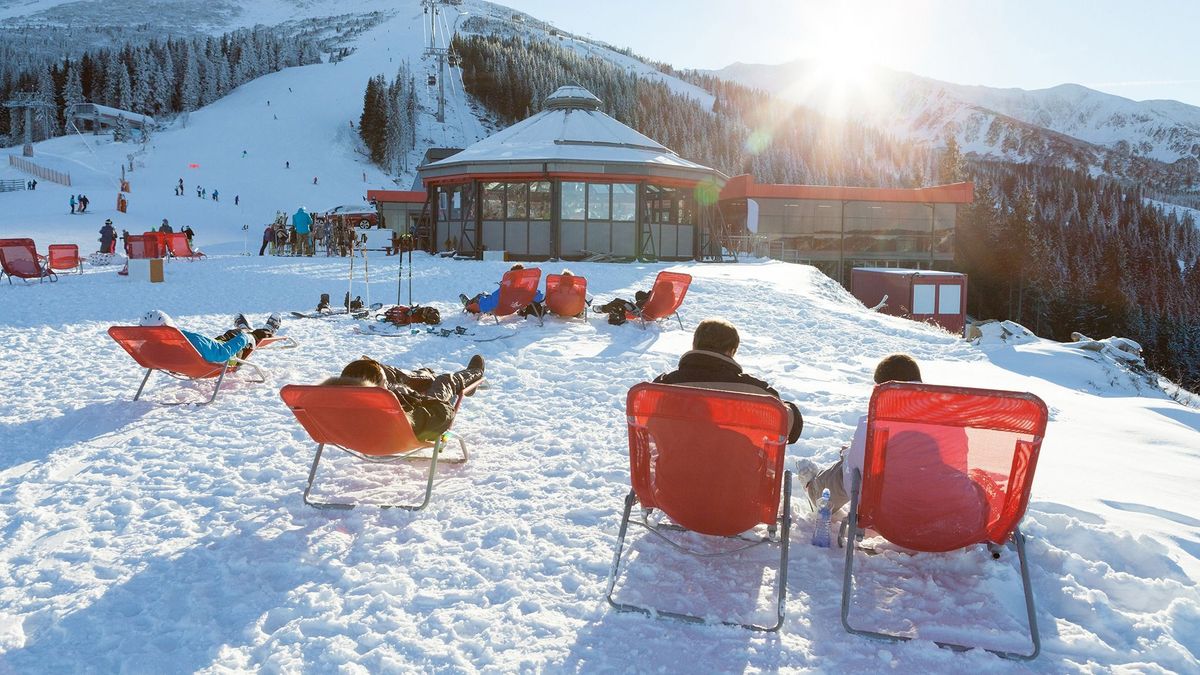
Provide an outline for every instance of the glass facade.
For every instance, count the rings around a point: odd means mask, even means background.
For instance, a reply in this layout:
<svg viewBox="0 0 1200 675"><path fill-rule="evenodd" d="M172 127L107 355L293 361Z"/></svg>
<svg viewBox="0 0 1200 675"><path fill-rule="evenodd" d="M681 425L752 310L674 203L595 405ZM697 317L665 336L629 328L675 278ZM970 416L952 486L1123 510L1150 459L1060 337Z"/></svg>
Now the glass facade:
<svg viewBox="0 0 1200 675"><path fill-rule="evenodd" d="M777 198L754 198L723 201L720 206L727 233L735 235L749 233L748 226L755 225L756 233L768 241L772 256L788 260L811 262L837 260L896 261L904 266L919 267L953 259L956 207L954 203L867 202L863 201L809 200Z"/></svg>

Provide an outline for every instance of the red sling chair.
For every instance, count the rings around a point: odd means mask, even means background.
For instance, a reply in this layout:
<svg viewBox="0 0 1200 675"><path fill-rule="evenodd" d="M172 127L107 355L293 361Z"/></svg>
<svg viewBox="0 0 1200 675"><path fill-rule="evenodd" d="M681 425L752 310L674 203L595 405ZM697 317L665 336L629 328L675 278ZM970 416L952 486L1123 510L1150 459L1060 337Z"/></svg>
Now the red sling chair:
<svg viewBox="0 0 1200 675"><path fill-rule="evenodd" d="M81 274L83 273L82 260L79 256L79 250L77 245L73 244L55 244L48 246L48 267L52 270L77 270Z"/></svg>
<svg viewBox="0 0 1200 675"><path fill-rule="evenodd" d="M184 258L190 260L207 257L204 253L192 250L188 242L186 233L169 233L164 235L166 247L174 258Z"/></svg>
<svg viewBox="0 0 1200 675"><path fill-rule="evenodd" d="M587 320L586 308L587 302L586 292L587 282L584 277L573 275L549 274L546 278L546 284L545 303L548 310L558 316L565 318L582 317Z"/></svg>
<svg viewBox="0 0 1200 675"><path fill-rule="evenodd" d="M511 315L531 304L536 295L540 280L541 270L537 268L510 270L503 275L499 290L500 294L497 306L490 313L499 324L499 317Z"/></svg>
<svg viewBox="0 0 1200 675"><path fill-rule="evenodd" d="M47 265L43 256L37 254L34 241L28 238L14 238L10 239L0 239L0 278L7 274L10 285L14 277L21 278L27 283L31 279L57 281L57 275Z"/></svg>
<svg viewBox="0 0 1200 675"><path fill-rule="evenodd" d="M1033 476L1047 422L1047 406L1034 394L925 384L890 382L875 387L870 403L863 471L854 470L847 530L855 535L847 542L841 613L843 625L850 633L889 640L910 640L909 636L853 628L849 622L854 544L867 527L894 544L919 552L944 552L985 543L997 559L1006 543L1016 548L1024 591L1032 649L1028 654L988 649L1004 658L1030 660L1039 654L1040 644L1024 542L1018 526L1028 504ZM973 646L938 642L939 646L966 650Z"/></svg>
<svg viewBox="0 0 1200 675"><path fill-rule="evenodd" d="M111 326L107 332L136 362L147 370L133 400L138 400L152 373L159 370L178 378L191 380L217 378L212 396L201 404L212 403L219 391L226 373L238 371L242 365L251 368L257 376L256 382L265 382L265 372L257 365L236 357L227 362L218 364L205 361L178 328L170 326ZM277 336L263 339L257 343L255 349L273 346L280 348L294 348L298 344L288 336Z"/></svg>
<svg viewBox="0 0 1200 675"><path fill-rule="evenodd" d="M648 299L640 310L628 313L628 319L639 319L643 328L650 322L668 319L673 315L679 322L681 328L683 328L682 321L678 313L692 279L689 274L667 271L660 271L657 276Z"/></svg>
<svg viewBox="0 0 1200 675"><path fill-rule="evenodd" d="M325 445L332 445L364 461L382 463L409 460L429 460L429 468L423 501L415 505L387 504L380 507L420 511L429 504L438 462L461 464L469 459L467 447L462 438L446 430L433 444L419 440L415 435L410 422L397 397L389 389L369 386L307 385L286 385L280 392L281 397L308 434L318 445L303 495L304 503L317 508L353 509L356 504L312 501L310 495ZM439 457L449 439L458 440L462 457L448 460ZM457 414L463 395L455 399L454 408Z"/></svg>
<svg viewBox="0 0 1200 675"><path fill-rule="evenodd" d="M789 429L788 409L776 398L766 395L710 390L684 386L641 383L632 387L626 400L632 489L626 497L616 550L609 576L606 597L613 608L698 623L708 622L704 617L618 602L613 598L626 534L630 521L661 535L664 530L686 530L708 535L744 539L753 542L740 550L766 542L780 546L780 559L776 579L776 622L772 626L723 620L719 623L763 631L777 631L783 623L791 513L790 502L791 478L782 468ZM660 509L674 525L652 525L645 517L652 509ZM767 535L750 539L745 533L761 524L767 525ZM631 521L631 511L635 501L642 505L643 517Z"/></svg>

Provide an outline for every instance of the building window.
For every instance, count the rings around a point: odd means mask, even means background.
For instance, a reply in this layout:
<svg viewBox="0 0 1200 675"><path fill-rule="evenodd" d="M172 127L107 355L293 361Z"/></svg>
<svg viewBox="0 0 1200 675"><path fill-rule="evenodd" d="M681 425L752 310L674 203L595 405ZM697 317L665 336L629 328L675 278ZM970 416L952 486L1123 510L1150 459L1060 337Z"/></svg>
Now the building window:
<svg viewBox="0 0 1200 675"><path fill-rule="evenodd" d="M485 221L489 220L494 221L499 220L503 220L505 215L504 202L504 183L485 183L484 189L482 217Z"/></svg>
<svg viewBox="0 0 1200 675"><path fill-rule="evenodd" d="M584 220L586 203L585 183L579 182L565 182L561 183L562 191L561 202L562 220Z"/></svg>
<svg viewBox="0 0 1200 675"><path fill-rule="evenodd" d="M612 189L612 221L631 222L635 220L636 212L636 184L613 184Z"/></svg>
<svg viewBox="0 0 1200 675"><path fill-rule="evenodd" d="M529 219L536 221L548 221L551 217L551 183L543 181L541 182L534 182L529 184Z"/></svg>
<svg viewBox="0 0 1200 675"><path fill-rule="evenodd" d="M515 220L519 221L528 219L528 183L508 183L506 199L507 207L506 212L507 220Z"/></svg>
<svg viewBox="0 0 1200 675"><path fill-rule="evenodd" d="M610 202L611 188L610 184L604 184L592 183L588 185L588 206L587 211L589 220L610 220L611 216L611 206Z"/></svg>

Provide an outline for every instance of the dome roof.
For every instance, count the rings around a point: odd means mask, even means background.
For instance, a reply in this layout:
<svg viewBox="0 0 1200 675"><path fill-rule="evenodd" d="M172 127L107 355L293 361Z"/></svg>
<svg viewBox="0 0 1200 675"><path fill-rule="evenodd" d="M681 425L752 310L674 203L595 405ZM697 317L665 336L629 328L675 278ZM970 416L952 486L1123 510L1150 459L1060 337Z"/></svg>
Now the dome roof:
<svg viewBox="0 0 1200 675"><path fill-rule="evenodd" d="M563 86L545 99L544 110L472 145L452 156L419 168L420 178L425 181L448 182L457 177L473 176L486 178L486 174L618 174L624 176L657 176L696 181L708 179L723 183L725 178L720 172L682 158L665 146L621 123L601 111L602 101L582 86Z"/></svg>

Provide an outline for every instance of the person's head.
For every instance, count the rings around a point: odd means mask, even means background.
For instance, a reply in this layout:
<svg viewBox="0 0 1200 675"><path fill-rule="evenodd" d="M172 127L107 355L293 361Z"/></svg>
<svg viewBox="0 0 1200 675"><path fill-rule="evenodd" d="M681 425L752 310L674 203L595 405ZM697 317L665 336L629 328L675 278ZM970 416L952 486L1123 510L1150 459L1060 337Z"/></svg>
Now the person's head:
<svg viewBox="0 0 1200 675"><path fill-rule="evenodd" d="M731 357L735 354L740 343L740 339L737 329L733 324L722 318L709 318L700 322L695 330L693 338L693 349L715 352Z"/></svg>
<svg viewBox="0 0 1200 675"><path fill-rule="evenodd" d="M891 381L904 382L922 382L921 374L917 363L912 357L905 354L892 354L883 358L878 364L874 372L874 380L876 384L880 384Z"/></svg>
<svg viewBox="0 0 1200 675"><path fill-rule="evenodd" d="M107 226L112 226L112 220L110 219L106 219L104 224Z"/></svg>
<svg viewBox="0 0 1200 675"><path fill-rule="evenodd" d="M168 219L167 218L163 218L162 220L162 224L164 224L164 225L168 223Z"/></svg>
<svg viewBox="0 0 1200 675"><path fill-rule="evenodd" d="M340 375L341 378L357 380L366 385L375 386L386 386L386 376L380 363L369 358L362 358L351 362L344 367Z"/></svg>
<svg viewBox="0 0 1200 675"><path fill-rule="evenodd" d="M573 276L573 274L569 269L565 268L564 268L561 273L562 276Z"/></svg>
<svg viewBox="0 0 1200 675"><path fill-rule="evenodd" d="M524 268L522 264L520 263L515 263L510 267L510 271L514 271L523 270Z"/></svg>
<svg viewBox="0 0 1200 675"><path fill-rule="evenodd" d="M175 323L169 315L161 310L155 310L147 311L139 321L139 325L144 327L161 326L167 326L174 327Z"/></svg>

